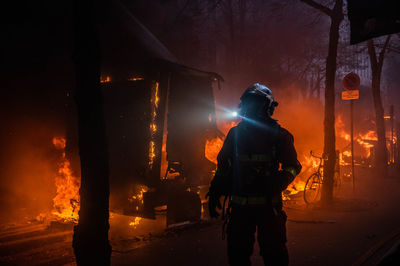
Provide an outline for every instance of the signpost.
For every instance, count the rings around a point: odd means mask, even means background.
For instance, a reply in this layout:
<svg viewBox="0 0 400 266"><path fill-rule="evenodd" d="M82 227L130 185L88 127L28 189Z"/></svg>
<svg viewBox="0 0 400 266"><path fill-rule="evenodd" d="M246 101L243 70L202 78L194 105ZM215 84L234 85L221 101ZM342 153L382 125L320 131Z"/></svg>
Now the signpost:
<svg viewBox="0 0 400 266"><path fill-rule="evenodd" d="M352 72L351 72L344 77L342 82L343 86L346 90L347 91L342 91L342 100L349 100L350 102L350 112L351 128L350 133L351 147L351 168L353 183L353 193L355 190L355 184L354 163L354 141L353 137L354 133L353 120L353 101L357 99L359 99L359 90L357 89L360 84L360 77L356 74Z"/></svg>

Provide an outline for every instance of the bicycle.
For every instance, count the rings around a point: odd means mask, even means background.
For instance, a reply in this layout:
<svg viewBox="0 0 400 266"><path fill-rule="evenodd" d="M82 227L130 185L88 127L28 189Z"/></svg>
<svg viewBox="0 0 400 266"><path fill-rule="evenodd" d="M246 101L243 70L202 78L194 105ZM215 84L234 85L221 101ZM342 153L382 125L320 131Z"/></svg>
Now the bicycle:
<svg viewBox="0 0 400 266"><path fill-rule="evenodd" d="M324 158L314 155L310 150L310 155L315 158L319 158L319 163L317 171L310 175L306 182L304 190L304 201L308 204L314 203L318 201L320 197L321 193L321 188L324 182L323 179L323 162ZM336 196L339 192L341 184L339 165L337 159L335 169L333 189L333 195Z"/></svg>

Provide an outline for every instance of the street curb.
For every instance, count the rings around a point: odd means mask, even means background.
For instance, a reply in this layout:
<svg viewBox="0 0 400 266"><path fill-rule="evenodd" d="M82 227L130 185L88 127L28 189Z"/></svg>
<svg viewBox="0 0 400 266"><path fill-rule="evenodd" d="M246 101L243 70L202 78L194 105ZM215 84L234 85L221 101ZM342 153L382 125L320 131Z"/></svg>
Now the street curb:
<svg viewBox="0 0 400 266"><path fill-rule="evenodd" d="M396 238L399 238L394 242L396 243L400 242L400 230L399 228L380 241L378 242L363 255L355 262L351 265L354 266L358 266L377 265L375 264L371 264L370 261L373 257L375 255L389 242ZM382 260L385 254L387 254L388 250L390 250L392 246L390 246L390 248L384 252L383 256L380 258L378 263Z"/></svg>

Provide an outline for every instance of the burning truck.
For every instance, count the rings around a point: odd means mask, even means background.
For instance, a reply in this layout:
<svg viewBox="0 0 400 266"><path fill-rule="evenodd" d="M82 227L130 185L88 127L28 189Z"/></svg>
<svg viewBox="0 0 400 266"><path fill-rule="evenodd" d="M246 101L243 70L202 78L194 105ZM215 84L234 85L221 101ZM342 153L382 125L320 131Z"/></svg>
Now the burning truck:
<svg viewBox="0 0 400 266"><path fill-rule="evenodd" d="M199 194L203 195L203 189L208 187L215 164L206 158L205 150L207 141L223 136L217 128L212 83L222 79L218 74L204 72L165 61L157 61L148 72L137 73L132 77L126 79L112 77L105 78L102 84L105 100L104 105L106 125L109 144L111 199L111 210L128 215L155 218L154 207L168 205L167 223L201 219L201 199Z"/></svg>
<svg viewBox="0 0 400 266"><path fill-rule="evenodd" d="M155 207L167 206L167 224L200 219L202 206L202 201L216 166L215 162L216 152L220 148L224 135L217 129L212 83L221 81L222 77L215 73L205 72L163 60L150 61L149 67L136 71L133 76L108 75L101 78L101 85L104 97L104 109L108 146L110 173L110 210L116 213L137 217L155 218ZM67 138L53 138L53 145L63 151L63 159L60 165L58 174L65 184L57 183L57 196L54 200L54 205L59 205L58 216L71 220L77 220L78 203L77 194L79 182L67 181L80 179L71 177L79 172L76 127L72 118L67 128ZM64 193L73 186L75 193ZM64 204L60 205L60 196Z"/></svg>
<svg viewBox="0 0 400 266"><path fill-rule="evenodd" d="M213 159L207 159L206 154L217 145L222 142L223 134L217 129L213 90L213 83L219 84L223 79L220 75L188 67L178 63L174 55L124 7L117 4L109 14L114 14L101 25L100 35L101 53L101 78L100 83L104 98L104 110L109 159L110 177L110 211L121 214L137 217L155 218L155 207L163 208L167 207L167 224L200 219L204 195L216 166ZM65 150L65 159L69 161L72 175L80 172L77 140L76 111L70 96L69 103ZM72 209L69 205L70 212L77 212L78 205ZM80 200L75 197L72 201L75 205ZM209 142L216 139L220 141Z"/></svg>

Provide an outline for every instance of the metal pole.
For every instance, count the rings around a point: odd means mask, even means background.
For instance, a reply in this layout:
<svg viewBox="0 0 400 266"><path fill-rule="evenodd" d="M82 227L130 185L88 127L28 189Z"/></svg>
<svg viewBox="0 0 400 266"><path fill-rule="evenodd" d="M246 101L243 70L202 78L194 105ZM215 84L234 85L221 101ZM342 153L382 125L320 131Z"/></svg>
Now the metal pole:
<svg viewBox="0 0 400 266"><path fill-rule="evenodd" d="M392 105L390 106L390 110L391 128L391 144L390 146L391 150L390 163L394 163L394 152L395 154L394 145L394 106Z"/></svg>
<svg viewBox="0 0 400 266"><path fill-rule="evenodd" d="M355 190L355 182L354 165L354 142L353 137L354 133L353 120L353 101L355 100L350 100L350 107L351 125L350 135L351 143L351 168L353 184L353 193Z"/></svg>
<svg viewBox="0 0 400 266"><path fill-rule="evenodd" d="M400 147L399 143L400 137L400 123L397 123L396 130L396 139L397 137L396 146L396 154L395 152L396 156L395 162L398 168L399 166L400 168Z"/></svg>

